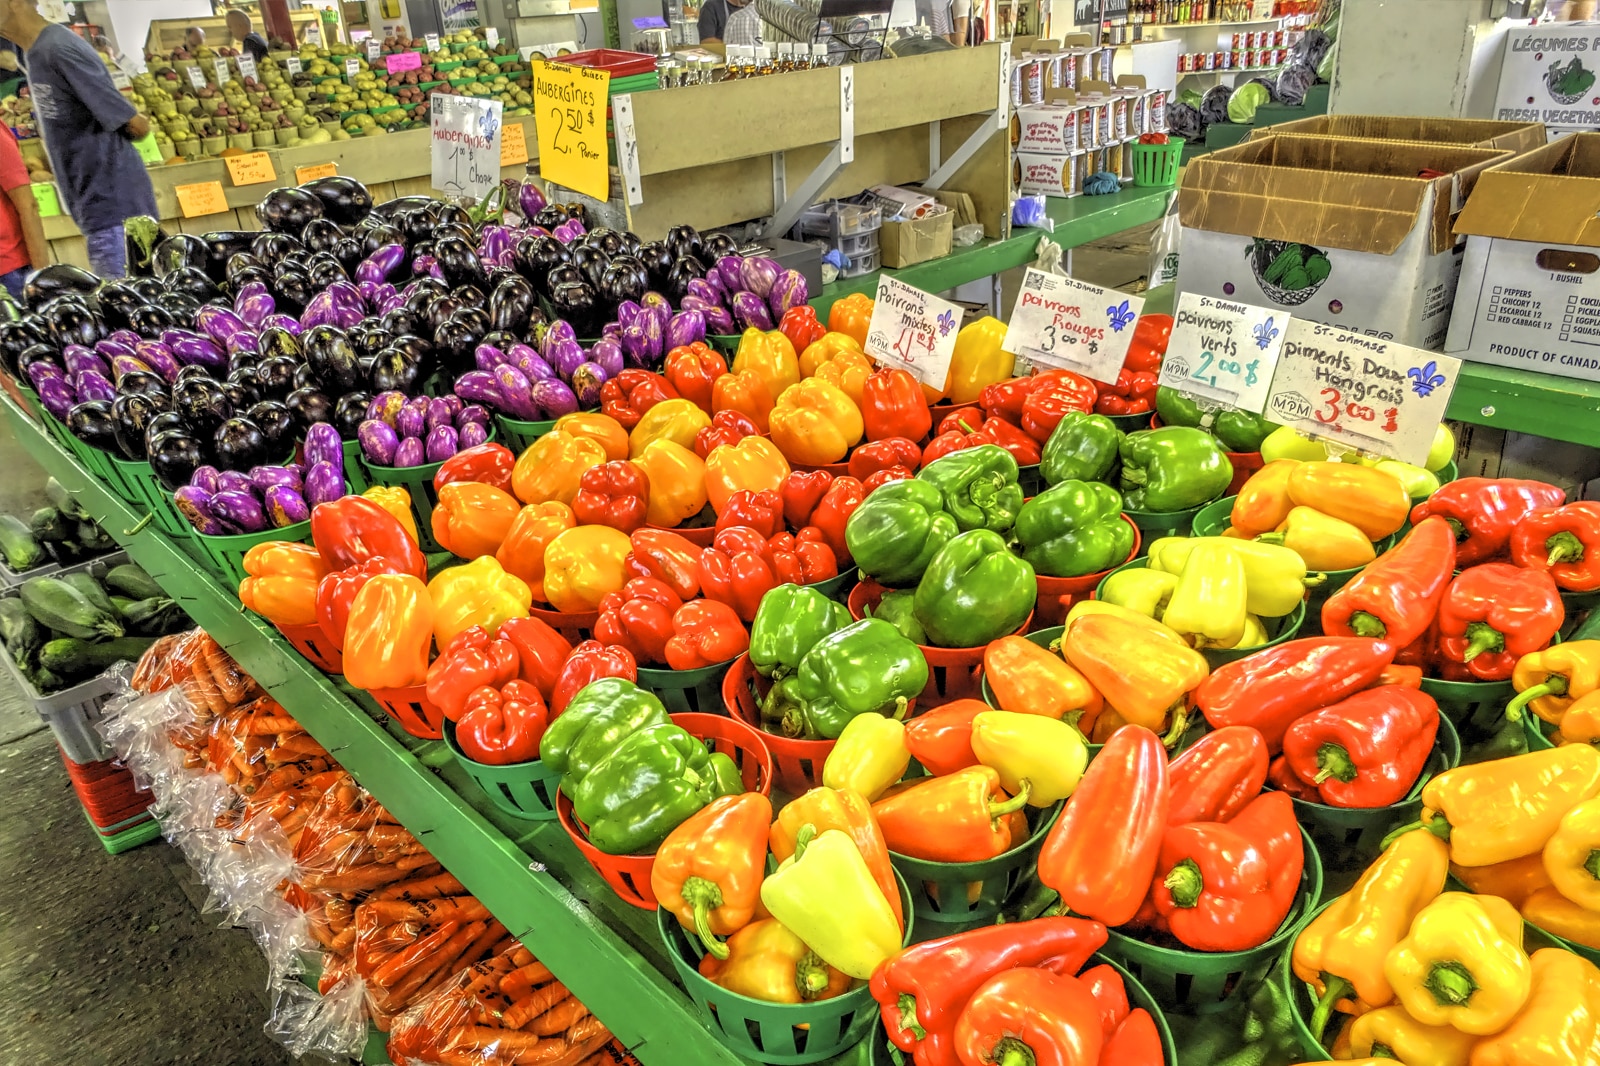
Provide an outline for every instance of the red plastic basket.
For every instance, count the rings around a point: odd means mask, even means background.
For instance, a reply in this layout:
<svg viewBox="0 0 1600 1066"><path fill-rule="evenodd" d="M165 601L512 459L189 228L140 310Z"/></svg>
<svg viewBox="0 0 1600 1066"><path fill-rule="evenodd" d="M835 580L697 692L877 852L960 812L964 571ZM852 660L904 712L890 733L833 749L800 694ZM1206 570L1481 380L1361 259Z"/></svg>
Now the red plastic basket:
<svg viewBox="0 0 1600 1066"><path fill-rule="evenodd" d="M1046 628L1063 625L1067 613L1078 600L1090 598L1099 584L1115 567L1097 573L1067 578L1036 574L1037 600L1032 623L1034 628ZM1126 514L1121 518L1133 528L1133 544L1128 556L1117 565L1124 565L1137 557L1142 545L1141 531Z"/></svg>
<svg viewBox="0 0 1600 1066"><path fill-rule="evenodd" d="M375 690L368 690L368 694L391 718L395 719L408 734L422 739L435 740L442 739L443 712L427 698L425 684L403 688Z"/></svg>
<svg viewBox="0 0 1600 1066"><path fill-rule="evenodd" d="M72 760L58 744L58 750L71 779L76 784L90 784L126 772L126 765L117 759L102 760L86 763L79 763Z"/></svg>
<svg viewBox="0 0 1600 1066"><path fill-rule="evenodd" d="M824 471L836 478L849 475L848 461L826 464L816 466L796 463L792 465L792 469L805 472Z"/></svg>
<svg viewBox="0 0 1600 1066"><path fill-rule="evenodd" d="M561 58L562 63L606 70L614 77L653 73L655 69L655 56L627 51L599 48L569 54Z"/></svg>
<svg viewBox="0 0 1600 1066"><path fill-rule="evenodd" d="M929 668L929 680L916 702L924 711L964 698L982 699L981 678L985 645L972 648L944 648L919 645ZM887 589L864 576L862 580L850 593L847 605L852 617L858 621L863 618L867 607L876 607ZM1033 616L1031 612L1015 632L1018 636L1029 631Z"/></svg>
<svg viewBox="0 0 1600 1066"><path fill-rule="evenodd" d="M598 612L562 612L536 605L530 609L530 616L545 622L558 632L573 645L592 638L593 628L598 618Z"/></svg>
<svg viewBox="0 0 1600 1066"><path fill-rule="evenodd" d="M318 624L301 626L277 626L278 631L297 652L319 669L330 674L342 674L342 653L332 643Z"/></svg>
<svg viewBox="0 0 1600 1066"><path fill-rule="evenodd" d="M769 795L774 781L774 761L765 744L763 734L747 725L719 715L696 713L672 715L671 720L699 739L712 741L712 751L726 754L734 760L748 789ZM610 855L589 844L585 828L576 818L572 801L564 792L558 792L556 807L559 821L582 855L623 901L642 909L653 910L658 906L650 884L655 855Z"/></svg>

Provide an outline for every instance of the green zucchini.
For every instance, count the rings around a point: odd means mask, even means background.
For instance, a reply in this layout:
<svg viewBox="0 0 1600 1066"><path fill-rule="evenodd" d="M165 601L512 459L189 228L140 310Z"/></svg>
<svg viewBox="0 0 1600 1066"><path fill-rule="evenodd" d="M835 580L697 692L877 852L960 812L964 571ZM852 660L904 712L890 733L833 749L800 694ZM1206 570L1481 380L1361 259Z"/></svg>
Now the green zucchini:
<svg viewBox="0 0 1600 1066"><path fill-rule="evenodd" d="M65 635L83 640L115 639L124 635L126 629L112 611L98 607L72 585L54 577L40 577L24 582L20 588L21 599L29 612L42 625Z"/></svg>
<svg viewBox="0 0 1600 1066"><path fill-rule="evenodd" d="M61 576L63 580L76 589L92 604L108 614L120 617L105 588L91 574L84 572L77 572Z"/></svg>
<svg viewBox="0 0 1600 1066"><path fill-rule="evenodd" d="M44 507L36 510L32 515L29 522L30 531L38 540L61 541L71 539L72 533L67 521L60 510L54 507Z"/></svg>
<svg viewBox="0 0 1600 1066"><path fill-rule="evenodd" d="M154 637L125 637L101 643L94 643L72 638L59 638L45 643L39 653L39 663L42 670L48 671L70 681L94 675L119 662L137 660L154 641Z"/></svg>
<svg viewBox="0 0 1600 1066"><path fill-rule="evenodd" d="M14 572L22 572L36 567L45 561L43 549L27 525L13 515L0 515L0 555L4 555L7 567Z"/></svg>
<svg viewBox="0 0 1600 1066"><path fill-rule="evenodd" d="M109 598L117 613L126 620L126 615L127 611L131 606L140 601L134 600L128 597L115 594L110 594Z"/></svg>
<svg viewBox="0 0 1600 1066"><path fill-rule="evenodd" d="M89 513L54 477L46 479L45 494L52 505L73 521L91 518Z"/></svg>
<svg viewBox="0 0 1600 1066"><path fill-rule="evenodd" d="M120 613L130 632L143 635L159 633L166 622L168 610L175 606L174 601L165 597L151 597L146 599L133 602Z"/></svg>
<svg viewBox="0 0 1600 1066"><path fill-rule="evenodd" d="M30 665L43 642L43 632L21 601L18 597L8 596L0 600L0 638L14 662L21 666Z"/></svg>
<svg viewBox="0 0 1600 1066"><path fill-rule="evenodd" d="M140 567L131 563L124 563L109 570L104 576L103 580L108 589L125 595L135 600L143 600L166 595L165 591Z"/></svg>
<svg viewBox="0 0 1600 1066"><path fill-rule="evenodd" d="M97 524L92 520L79 521L76 527L76 535L79 542L86 550L97 553L110 551L116 547L115 541Z"/></svg>

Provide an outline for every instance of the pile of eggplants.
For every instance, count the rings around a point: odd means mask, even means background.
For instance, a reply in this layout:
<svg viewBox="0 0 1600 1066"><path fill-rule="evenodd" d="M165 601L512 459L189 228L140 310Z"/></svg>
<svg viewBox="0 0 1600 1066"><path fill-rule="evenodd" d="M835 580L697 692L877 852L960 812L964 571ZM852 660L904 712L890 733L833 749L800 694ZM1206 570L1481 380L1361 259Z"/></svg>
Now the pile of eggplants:
<svg viewBox="0 0 1600 1066"><path fill-rule="evenodd" d="M357 436L365 459L375 465L400 468L443 462L461 450L485 443L489 436L489 413L482 405L465 403L456 393L438 397L408 397L397 390L374 396Z"/></svg>
<svg viewBox="0 0 1600 1066"><path fill-rule="evenodd" d="M318 423L307 432L301 459L282 464L258 465L244 472L204 464L194 469L187 484L174 491L174 502L179 512L201 533L208 536L237 535L287 527L309 519L312 507L342 497L346 490L343 443L337 431L328 423Z"/></svg>

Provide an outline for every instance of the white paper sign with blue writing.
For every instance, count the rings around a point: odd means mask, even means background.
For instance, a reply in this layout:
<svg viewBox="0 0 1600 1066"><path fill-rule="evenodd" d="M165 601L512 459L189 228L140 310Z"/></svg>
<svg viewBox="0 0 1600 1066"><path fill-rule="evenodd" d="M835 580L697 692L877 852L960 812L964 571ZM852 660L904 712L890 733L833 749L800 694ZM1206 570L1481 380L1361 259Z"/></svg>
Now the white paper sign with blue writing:
<svg viewBox="0 0 1600 1066"><path fill-rule="evenodd" d="M963 312L957 305L912 287L888 275L880 276L864 351L884 366L904 368L923 384L942 390L946 383Z"/></svg>
<svg viewBox="0 0 1600 1066"><path fill-rule="evenodd" d="M481 200L500 182L501 133L503 108L502 102L449 95L431 94L432 187L449 196L471 196Z"/></svg>
<svg viewBox="0 0 1600 1066"><path fill-rule="evenodd" d="M1461 364L1459 359L1309 321L1293 320L1285 330L1283 347L1263 415L1308 435L1420 466L1425 460L1456 383Z"/></svg>
<svg viewBox="0 0 1600 1066"><path fill-rule="evenodd" d="M1025 273L1004 342L1004 349L1044 366L1074 371L1097 381L1114 384L1125 361L1138 316L1144 306L1144 299L1029 267Z"/></svg>
<svg viewBox="0 0 1600 1066"><path fill-rule="evenodd" d="M1186 292L1181 295L1174 311L1174 323L1159 377L1159 384L1200 401L1260 414L1265 406L1289 317L1283 312Z"/></svg>

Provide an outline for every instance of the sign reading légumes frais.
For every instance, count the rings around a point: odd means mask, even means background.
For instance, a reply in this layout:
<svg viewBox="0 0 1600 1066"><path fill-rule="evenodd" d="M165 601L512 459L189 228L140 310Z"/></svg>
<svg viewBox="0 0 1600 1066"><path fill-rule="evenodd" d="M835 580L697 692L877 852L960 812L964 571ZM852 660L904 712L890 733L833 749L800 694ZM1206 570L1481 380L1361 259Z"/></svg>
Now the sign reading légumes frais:
<svg viewBox="0 0 1600 1066"><path fill-rule="evenodd" d="M1025 273L1004 342L1005 349L1048 367L1071 370L1101 382L1114 383L1125 360L1144 299L1029 267Z"/></svg>
<svg viewBox="0 0 1600 1066"><path fill-rule="evenodd" d="M903 368L921 383L942 390L946 383L963 312L957 305L912 287L888 275L880 275L874 307L869 323L865 351L882 365Z"/></svg>
<svg viewBox="0 0 1600 1066"><path fill-rule="evenodd" d="M1285 328L1284 343L1263 414L1270 419L1308 434L1363 451L1419 465L1425 460L1456 383L1461 360L1309 321L1294 320Z"/></svg>
<svg viewBox="0 0 1600 1066"><path fill-rule="evenodd" d="M1160 371L1159 384L1195 399L1260 414L1265 406L1273 374L1282 349L1284 329L1290 318L1282 312L1186 292L1181 295L1175 308L1172 331Z"/></svg>

